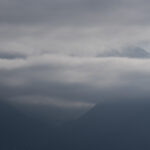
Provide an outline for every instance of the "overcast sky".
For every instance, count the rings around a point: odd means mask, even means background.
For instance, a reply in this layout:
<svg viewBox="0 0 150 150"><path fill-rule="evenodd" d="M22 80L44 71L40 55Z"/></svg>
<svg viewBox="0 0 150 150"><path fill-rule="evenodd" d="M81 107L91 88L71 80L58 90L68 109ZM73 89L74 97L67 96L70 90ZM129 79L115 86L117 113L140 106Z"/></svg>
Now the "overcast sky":
<svg viewBox="0 0 150 150"><path fill-rule="evenodd" d="M99 102L104 100L125 99L141 99L150 98L150 21L150 0L0 0L0 98L2 99L27 103L32 103L46 104L65 107L88 107Z"/></svg>

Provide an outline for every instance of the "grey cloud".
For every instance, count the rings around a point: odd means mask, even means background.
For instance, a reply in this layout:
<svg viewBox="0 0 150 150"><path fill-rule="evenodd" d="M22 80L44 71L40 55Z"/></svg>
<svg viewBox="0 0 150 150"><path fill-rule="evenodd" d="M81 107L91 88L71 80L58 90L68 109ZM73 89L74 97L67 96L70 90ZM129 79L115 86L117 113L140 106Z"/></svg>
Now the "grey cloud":
<svg viewBox="0 0 150 150"><path fill-rule="evenodd" d="M145 6L141 7L141 4L141 0L123 1L125 0L99 0L101 1L95 0L94 1L88 0L89 1L83 0L76 0L78 1L73 0L69 1L65 0L60 1L60 0L55 1L53 0L48 1L46 0L40 1L42 0L33 1L35 0L20 0L22 1L16 0L11 0L6 1L2 0L0 2L0 22L2 23L11 24L22 24L42 23L46 22L52 25L69 25L82 24L86 25L91 24L96 25L102 24L106 22L112 23L112 24L117 21L118 23L120 22L125 23L127 21L133 22L133 19L136 23L138 21L139 25L140 24L144 22L147 22L148 16L146 6L150 3L147 1L142 2L142 4ZM136 12L136 16L134 15Z"/></svg>
<svg viewBox="0 0 150 150"><path fill-rule="evenodd" d="M108 51L111 49L115 49L119 50L130 45L136 46L140 46L146 49L150 47L150 46L145 47L143 46L145 42L149 43L149 7L149 2L145 0L146 1L136 0L99 0L101 1L95 0L94 1L88 0L55 0L57 1L52 0L48 1L49 0L36 0L38 1L30 0L10 0L0 0L0 43L2 51L8 51L11 53L4 57L12 57L12 53L20 52L21 54L29 56L34 55L38 55L43 54L43 51L47 51L49 53L57 53L81 56L94 56L104 51ZM131 56L131 52L129 55L126 51L125 54L121 53L120 56L127 55ZM110 55L115 55L113 54L107 54Z"/></svg>
<svg viewBox="0 0 150 150"><path fill-rule="evenodd" d="M64 102L68 102L72 103L79 102L91 104L104 100L121 98L125 98L133 99L145 97L149 98L149 68L150 60L145 58L149 58L149 53L148 51L150 47L149 42L150 31L149 24L149 1L135 0L92 0L35 0L0 0L0 43L1 47L0 52L0 99L14 100L20 98L24 101L27 98L29 103L32 96L34 101L38 97L42 98L58 100ZM118 51L110 51L115 48Z"/></svg>

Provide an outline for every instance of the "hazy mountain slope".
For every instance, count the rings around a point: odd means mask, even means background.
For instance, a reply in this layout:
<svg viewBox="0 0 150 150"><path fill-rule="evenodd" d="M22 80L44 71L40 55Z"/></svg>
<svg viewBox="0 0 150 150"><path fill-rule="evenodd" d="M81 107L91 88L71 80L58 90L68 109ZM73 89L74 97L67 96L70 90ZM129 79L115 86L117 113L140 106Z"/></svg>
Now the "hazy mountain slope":
<svg viewBox="0 0 150 150"><path fill-rule="evenodd" d="M51 135L55 135L52 137L55 138L56 133L54 129L48 125L44 124L39 120L34 119L24 115L24 114L17 110L9 104L6 102L4 102L0 101L0 145L0 149L9 150L20 150L18 149L27 150L27 149L31 150L45 148L46 150L49 145L50 147L49 143L52 140Z"/></svg>
<svg viewBox="0 0 150 150"><path fill-rule="evenodd" d="M113 149L118 150L146 150L150 149L150 142L149 144L150 138L150 104L148 101L140 102L131 102L127 101L129 102L110 102L97 105L95 108L90 111L84 116L77 121L73 123L70 127L66 127L68 128L66 132L68 136L68 141L66 141L66 149L79 150L91 150L95 149L105 150L109 150Z"/></svg>
<svg viewBox="0 0 150 150"><path fill-rule="evenodd" d="M55 129L50 127L49 125L41 124L40 120L35 120L32 118L26 116L6 103L0 103L0 118L1 122L0 127L0 149L9 150L15 149L18 150L42 150L40 149L49 150L112 150L150 150L150 102L148 101L131 102L127 101L122 102L117 101L115 102L104 102L96 106L82 117L74 121L66 123L60 127Z"/></svg>

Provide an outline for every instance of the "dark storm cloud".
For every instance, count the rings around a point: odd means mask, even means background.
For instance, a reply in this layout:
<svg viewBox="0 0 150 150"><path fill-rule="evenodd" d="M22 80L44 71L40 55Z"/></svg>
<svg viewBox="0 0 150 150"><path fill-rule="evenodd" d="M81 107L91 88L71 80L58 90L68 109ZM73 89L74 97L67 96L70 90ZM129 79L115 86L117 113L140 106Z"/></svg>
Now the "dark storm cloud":
<svg viewBox="0 0 150 150"><path fill-rule="evenodd" d="M13 52L12 54L10 50L10 52L6 52L2 51L2 53L0 50L0 59L15 59L22 58L20 59L24 58L25 60L26 56L25 55L18 53Z"/></svg>
<svg viewBox="0 0 150 150"><path fill-rule="evenodd" d="M80 17L76 15L82 15L82 13L90 11L93 11L93 7L94 9L98 6L102 6L98 3L102 4L106 2L102 1L93 1L92 3L89 1L85 2L84 0L78 1L68 1L64 0L60 1L55 1L53 0L49 1L45 0L41 2L40 0L36 1L32 0L31 1L27 0L28 1L22 0L21 1L17 0L7 1L1 0L1 10L1 17L0 19L2 23L28 23L44 21L52 21L52 22L56 20L56 21L61 20L63 23L63 20L70 19L73 17ZM99 8L103 8L103 6L101 7L97 7Z"/></svg>
<svg viewBox="0 0 150 150"><path fill-rule="evenodd" d="M101 24L105 24L105 22L113 23L117 21L118 22L120 21L126 23L122 20L128 21L127 20L132 22L133 21L140 23L140 24L145 22L149 17L148 12L149 14L149 12L146 6L149 5L149 1L133 0L130 1L126 0L99 0L101 1L96 0L90 1L92 0L54 0L49 0L51 1L45 0L41 1L41 0L6 0L1 0L0 3L0 22L2 23L11 24L11 23L15 24L24 23L22 24L42 23L46 22L51 24L52 25L60 25L61 23L61 27L64 23L66 25L73 24L93 24L93 25L101 23ZM138 21L142 21L141 23ZM138 16L134 15L137 14Z"/></svg>

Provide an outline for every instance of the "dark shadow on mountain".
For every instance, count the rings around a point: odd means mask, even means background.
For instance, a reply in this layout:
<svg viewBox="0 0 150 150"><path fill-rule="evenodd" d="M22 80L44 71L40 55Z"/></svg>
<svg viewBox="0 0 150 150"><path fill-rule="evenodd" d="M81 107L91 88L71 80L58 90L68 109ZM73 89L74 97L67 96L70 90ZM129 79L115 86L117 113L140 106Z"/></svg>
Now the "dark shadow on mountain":
<svg viewBox="0 0 150 150"><path fill-rule="evenodd" d="M35 119L32 117L27 116L23 113L15 108L16 107L11 106L11 104L3 101L0 101L0 121L1 119L0 126L0 149L3 150L37 150L46 149L50 148L50 144L52 140L54 141L56 135L58 135L56 130L55 130L53 126L50 126L50 124L45 124L45 122L40 121L42 120Z"/></svg>
<svg viewBox="0 0 150 150"><path fill-rule="evenodd" d="M150 149L150 142L149 144L150 138L150 101L137 101L139 102L134 101L122 102L117 101L115 102L106 102L98 105L77 121L73 122L71 126L67 127L68 141L63 143L67 143L66 149L77 150L91 150L95 149L106 150L142 150L142 149L146 150Z"/></svg>

